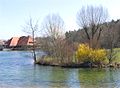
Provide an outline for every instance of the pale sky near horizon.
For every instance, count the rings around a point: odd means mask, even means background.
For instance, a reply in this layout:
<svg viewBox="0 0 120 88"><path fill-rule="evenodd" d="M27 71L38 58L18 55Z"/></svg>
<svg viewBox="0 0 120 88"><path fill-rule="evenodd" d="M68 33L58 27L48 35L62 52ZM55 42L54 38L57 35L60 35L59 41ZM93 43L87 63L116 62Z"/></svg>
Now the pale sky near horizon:
<svg viewBox="0 0 120 88"><path fill-rule="evenodd" d="M51 13L58 14L59 14L64 21L66 26L66 30L72 30L76 29L77 31L78 27L76 21L76 15L77 13L83 5L84 6L90 5L97 6L101 5L104 7L108 9L109 15L110 16L109 18L110 20L113 19L115 20L120 19L120 0L0 0L0 39L8 39L14 36L18 36L27 35L21 30L23 29L22 26L24 26L27 20L31 17L36 20L39 20L39 25L40 27L43 20L48 14L53 14Z"/></svg>

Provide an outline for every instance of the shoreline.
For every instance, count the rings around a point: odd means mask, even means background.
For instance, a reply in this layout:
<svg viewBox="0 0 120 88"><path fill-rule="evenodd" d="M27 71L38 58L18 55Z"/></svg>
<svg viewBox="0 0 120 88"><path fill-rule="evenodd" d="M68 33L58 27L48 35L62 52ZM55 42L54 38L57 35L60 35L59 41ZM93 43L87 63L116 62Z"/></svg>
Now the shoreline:
<svg viewBox="0 0 120 88"><path fill-rule="evenodd" d="M55 67L68 68L120 68L120 64L114 64L100 65L93 65L82 63L78 64L74 63L66 63L62 64L56 63L44 62L46 61L42 62L44 61L40 61L36 63L35 64L43 66L50 66Z"/></svg>

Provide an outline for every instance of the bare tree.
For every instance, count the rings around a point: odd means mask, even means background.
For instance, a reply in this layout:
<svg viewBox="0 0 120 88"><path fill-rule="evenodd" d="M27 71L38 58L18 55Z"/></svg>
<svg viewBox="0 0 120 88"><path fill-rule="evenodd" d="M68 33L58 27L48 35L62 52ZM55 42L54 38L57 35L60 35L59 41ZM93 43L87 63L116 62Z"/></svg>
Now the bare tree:
<svg viewBox="0 0 120 88"><path fill-rule="evenodd" d="M46 16L46 17L43 22L42 27L42 28L44 32L44 34L46 38L46 43L44 40L44 43L45 47L44 45L45 48L43 49L48 49L45 51L48 51L49 55L50 55L56 58L61 58L62 56L62 55L64 44L63 45L64 41L63 43L64 37L64 31L65 29L64 22L60 16L55 14L50 15Z"/></svg>
<svg viewBox="0 0 120 88"><path fill-rule="evenodd" d="M42 25L42 28L45 34L45 36L47 36L48 38L48 36L54 39L56 39L62 37L63 37L65 28L64 23L64 22L60 16L56 14L54 14L46 16Z"/></svg>
<svg viewBox="0 0 120 88"><path fill-rule="evenodd" d="M34 22L32 18L30 18L24 27L24 30L23 31L31 35L33 40L33 48L32 49L33 53L34 63L37 63L36 58L36 51L35 47L36 49L35 44L35 34L38 29L38 21Z"/></svg>
<svg viewBox="0 0 120 88"><path fill-rule="evenodd" d="M78 11L77 16L77 22L79 26L83 28L85 33L88 40L88 42L90 46L90 47L95 48L96 48L100 38L101 32L102 31L101 24L105 22L107 20L108 16L108 14L107 9L106 9L101 6L96 7L90 6L86 6L88 7L82 7L80 11Z"/></svg>

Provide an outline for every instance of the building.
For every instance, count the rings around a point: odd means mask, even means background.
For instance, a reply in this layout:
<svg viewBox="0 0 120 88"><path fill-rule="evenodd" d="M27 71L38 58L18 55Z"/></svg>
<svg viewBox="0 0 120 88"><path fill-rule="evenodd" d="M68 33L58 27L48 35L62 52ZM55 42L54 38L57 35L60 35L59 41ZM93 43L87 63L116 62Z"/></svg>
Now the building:
<svg viewBox="0 0 120 88"><path fill-rule="evenodd" d="M31 47L33 44L33 40L31 36L23 36L19 37L13 37L10 39L5 43L7 48L12 48L16 49L20 48Z"/></svg>
<svg viewBox="0 0 120 88"><path fill-rule="evenodd" d="M19 37L13 37L10 39L5 43L7 47L16 47L19 39Z"/></svg>
<svg viewBox="0 0 120 88"><path fill-rule="evenodd" d="M32 37L29 36L25 37L27 36L23 36L21 37L20 37L17 43L17 46L32 46L33 45L33 41Z"/></svg>
<svg viewBox="0 0 120 88"><path fill-rule="evenodd" d="M5 41L4 40L0 40L0 51L3 50Z"/></svg>

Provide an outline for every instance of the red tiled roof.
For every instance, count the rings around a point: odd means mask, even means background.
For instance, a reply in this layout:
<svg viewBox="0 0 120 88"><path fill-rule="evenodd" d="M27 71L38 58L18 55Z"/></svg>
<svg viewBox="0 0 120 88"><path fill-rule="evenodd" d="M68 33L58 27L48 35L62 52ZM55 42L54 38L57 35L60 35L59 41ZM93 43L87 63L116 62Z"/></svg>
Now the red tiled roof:
<svg viewBox="0 0 120 88"><path fill-rule="evenodd" d="M20 37L17 44L18 46L25 45L33 45L31 42L33 41L31 37L29 36L25 37L27 36L24 36Z"/></svg>
<svg viewBox="0 0 120 88"><path fill-rule="evenodd" d="M10 47L13 46L20 46L29 45L33 45L32 41L33 43L33 41L32 37L29 36L25 37L27 36L24 36L20 37L13 37L5 43Z"/></svg>
<svg viewBox="0 0 120 88"><path fill-rule="evenodd" d="M7 44L10 46L16 46L19 39L19 37L13 37L9 40L8 40Z"/></svg>
<svg viewBox="0 0 120 88"><path fill-rule="evenodd" d="M33 45L33 38L29 36L28 35L28 40L27 45Z"/></svg>

